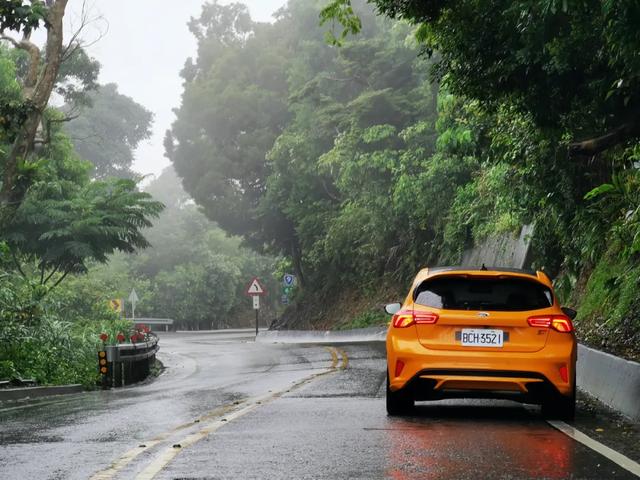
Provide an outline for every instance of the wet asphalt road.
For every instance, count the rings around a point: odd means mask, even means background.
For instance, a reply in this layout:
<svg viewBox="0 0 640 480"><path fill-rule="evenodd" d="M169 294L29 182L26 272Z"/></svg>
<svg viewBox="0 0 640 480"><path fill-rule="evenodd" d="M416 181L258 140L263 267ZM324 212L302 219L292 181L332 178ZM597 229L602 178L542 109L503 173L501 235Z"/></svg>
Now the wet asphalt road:
<svg viewBox="0 0 640 480"><path fill-rule="evenodd" d="M541 419L537 408L503 401L448 401L419 404L413 417L387 418L384 406L384 346L378 343L340 346L255 344L249 332L161 334L161 359L167 368L160 377L148 383L119 390L88 393L25 404L0 404L0 479L301 479L487 479L629 479L638 477L557 430ZM575 426L586 433L597 430L599 439L637 461L640 430L583 403Z"/></svg>

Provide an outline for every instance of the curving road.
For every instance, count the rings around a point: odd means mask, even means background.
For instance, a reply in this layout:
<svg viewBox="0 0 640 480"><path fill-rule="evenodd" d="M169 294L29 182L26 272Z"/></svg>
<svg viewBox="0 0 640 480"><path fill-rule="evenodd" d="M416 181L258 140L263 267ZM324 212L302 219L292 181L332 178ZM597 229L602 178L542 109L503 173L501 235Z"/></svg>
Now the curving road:
<svg viewBox="0 0 640 480"><path fill-rule="evenodd" d="M382 344L320 345L274 345L255 343L250 331L162 334L160 358L167 368L160 377L148 383L119 390L88 393L26 404L0 405L0 479L379 479L635 479L640 455L640 429L582 400L576 424L552 426L541 418L537 409L509 402L479 401L448 401L420 404L413 416L400 419L387 417L384 408L384 348Z"/></svg>

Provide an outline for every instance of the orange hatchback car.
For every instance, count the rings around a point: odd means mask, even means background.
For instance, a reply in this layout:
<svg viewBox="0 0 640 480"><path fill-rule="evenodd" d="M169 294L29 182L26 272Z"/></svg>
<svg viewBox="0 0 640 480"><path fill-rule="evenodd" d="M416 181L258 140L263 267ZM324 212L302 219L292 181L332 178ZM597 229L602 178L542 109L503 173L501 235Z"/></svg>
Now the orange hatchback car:
<svg viewBox="0 0 640 480"><path fill-rule="evenodd" d="M577 346L572 320L576 314L575 310L560 307L554 294L551 282L543 272L498 268L483 268L447 267L423 269L418 273L404 303L389 304L384 308L392 317L386 340L387 356L387 384L386 403L388 415L404 415L412 409L416 400L434 400L446 398L504 398L542 405L543 415L554 418L571 419L575 411L575 373Z"/></svg>

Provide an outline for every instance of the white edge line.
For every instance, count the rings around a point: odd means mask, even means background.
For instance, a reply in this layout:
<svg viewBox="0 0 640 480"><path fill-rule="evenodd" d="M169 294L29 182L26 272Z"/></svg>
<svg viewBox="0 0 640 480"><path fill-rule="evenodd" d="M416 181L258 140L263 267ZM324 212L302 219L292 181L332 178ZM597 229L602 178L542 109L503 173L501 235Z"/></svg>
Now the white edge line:
<svg viewBox="0 0 640 480"><path fill-rule="evenodd" d="M630 472L640 477L640 464L620 453L591 438L587 435L573 427L561 421L547 420L549 424L571 438L595 451Z"/></svg>

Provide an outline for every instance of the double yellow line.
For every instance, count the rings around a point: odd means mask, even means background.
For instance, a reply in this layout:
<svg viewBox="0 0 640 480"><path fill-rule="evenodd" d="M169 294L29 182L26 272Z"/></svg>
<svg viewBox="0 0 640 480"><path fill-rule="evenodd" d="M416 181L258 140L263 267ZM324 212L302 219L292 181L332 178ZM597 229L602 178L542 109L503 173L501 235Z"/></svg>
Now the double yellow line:
<svg viewBox="0 0 640 480"><path fill-rule="evenodd" d="M223 406L208 413L191 422L180 425L126 452L107 468L93 475L89 480L111 480L137 457L143 453L157 446L179 431L187 429L201 423L203 428L186 436L176 444L169 446L162 450L146 468L136 476L136 480L151 480L167 466L183 449L194 444L233 420L245 415L261 405L274 400L322 375L333 372L339 369L344 371L348 366L348 356L344 350L332 347L325 347L331 355L332 362L329 370L318 373L301 380L284 390L259 397Z"/></svg>
<svg viewBox="0 0 640 480"><path fill-rule="evenodd" d="M326 346L325 349L329 351L332 357L332 364L330 368L333 370L339 369L344 370L348 368L349 360L347 354L344 350L338 348Z"/></svg>

